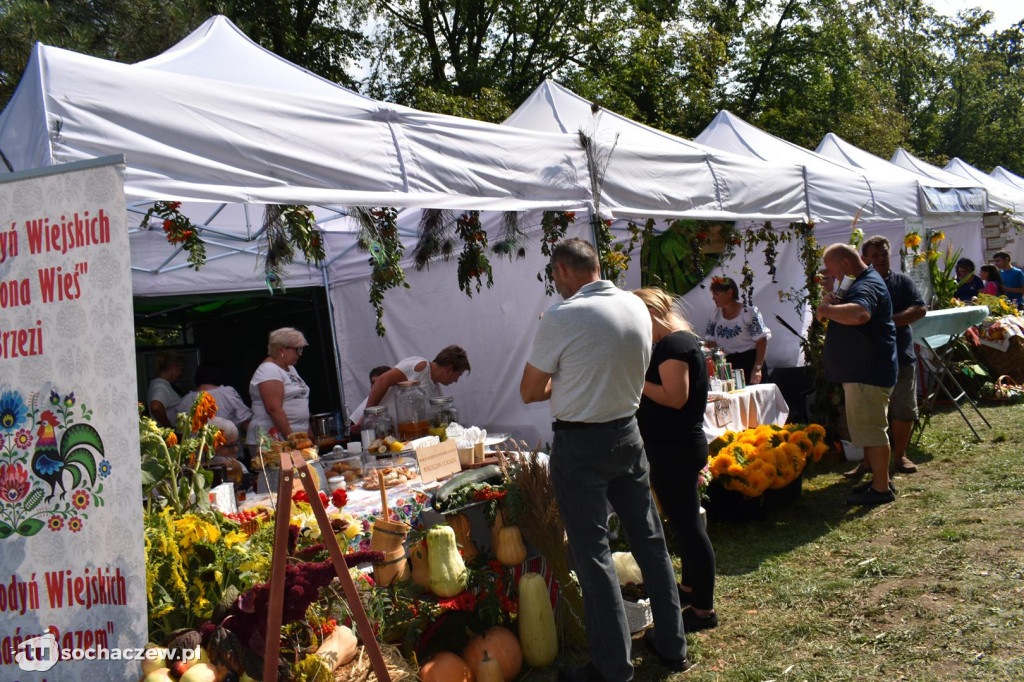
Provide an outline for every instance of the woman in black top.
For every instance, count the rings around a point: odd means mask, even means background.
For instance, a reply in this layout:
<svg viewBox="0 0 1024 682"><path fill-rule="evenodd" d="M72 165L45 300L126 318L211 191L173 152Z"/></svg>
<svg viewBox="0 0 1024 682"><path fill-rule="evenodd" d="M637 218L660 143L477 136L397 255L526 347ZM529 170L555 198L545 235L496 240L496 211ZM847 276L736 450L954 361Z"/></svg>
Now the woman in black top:
<svg viewBox="0 0 1024 682"><path fill-rule="evenodd" d="M651 483L662 509L672 525L682 563L683 579L680 589L685 630L689 632L715 627L718 623L713 604L715 573L714 551L701 519L698 476L708 461L708 444L702 428L708 389L706 364L697 338L677 310L674 298L663 290L649 287L633 291L646 304L652 320L654 348L637 417L651 471Z"/></svg>

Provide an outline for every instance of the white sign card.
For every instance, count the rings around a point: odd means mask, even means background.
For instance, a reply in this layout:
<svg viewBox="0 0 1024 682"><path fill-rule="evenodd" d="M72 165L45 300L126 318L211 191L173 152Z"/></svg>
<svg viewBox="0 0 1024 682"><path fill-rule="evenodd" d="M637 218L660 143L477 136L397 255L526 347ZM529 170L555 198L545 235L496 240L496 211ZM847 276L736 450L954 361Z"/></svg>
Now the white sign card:
<svg viewBox="0 0 1024 682"><path fill-rule="evenodd" d="M137 680L139 661L87 659L103 657L123 659L125 649L144 646L147 641L146 593L134 336L126 207L123 189L123 157L114 157L5 176L0 183L0 586L0 680Z"/></svg>
<svg viewBox="0 0 1024 682"><path fill-rule="evenodd" d="M456 441L449 439L436 445L421 447L416 450L417 457L421 478L424 484L452 475L461 471L461 466L458 455Z"/></svg>

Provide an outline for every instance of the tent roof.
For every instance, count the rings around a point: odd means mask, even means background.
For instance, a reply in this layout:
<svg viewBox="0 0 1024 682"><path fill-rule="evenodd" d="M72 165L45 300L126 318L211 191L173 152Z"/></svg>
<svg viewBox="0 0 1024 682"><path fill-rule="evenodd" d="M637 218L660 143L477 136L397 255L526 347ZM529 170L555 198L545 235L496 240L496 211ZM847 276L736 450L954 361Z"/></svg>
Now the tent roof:
<svg viewBox="0 0 1024 682"><path fill-rule="evenodd" d="M988 194L989 206L993 210L1017 212L1024 209L1024 188L1016 188L1009 184L994 178L957 157L951 160L945 167L945 171L972 181L985 188Z"/></svg>
<svg viewBox="0 0 1024 682"><path fill-rule="evenodd" d="M122 153L127 157L126 194L129 201L168 199L272 203L422 206L514 210L533 208L572 208L588 202L586 161L574 136L521 130L379 103L338 88L283 94L280 89L116 63L37 44L23 80L0 120L0 146L16 170ZM210 41L189 36L164 64L185 69L189 48L209 48ZM258 61L266 57L265 51L251 44L247 49ZM293 67L310 84L316 82L308 73Z"/></svg>
<svg viewBox="0 0 1024 682"><path fill-rule="evenodd" d="M997 166L990 175L995 178L1020 190L1024 190L1024 178L1015 174L1001 166Z"/></svg>
<svg viewBox="0 0 1024 682"><path fill-rule="evenodd" d="M943 171L944 179L928 176L900 166L852 145L834 133L826 133L816 150L818 154L841 161L881 179L890 177L908 179L918 183L921 211L925 214L947 213L968 214L984 213L988 208L984 189Z"/></svg>
<svg viewBox="0 0 1024 682"><path fill-rule="evenodd" d="M807 199L811 216L816 222L849 220L860 214L860 220L881 219L887 220L918 216L918 186L915 180L890 174L876 176L867 171L811 151L763 131L728 111L720 111L712 121L695 139L711 147L765 161L782 161L802 166L805 170L807 186Z"/></svg>
<svg viewBox="0 0 1024 682"><path fill-rule="evenodd" d="M597 128L596 136L606 149L618 142L610 161L603 187L604 205L614 217L658 216L732 220L745 219L805 220L807 216L801 169L795 165L763 162L720 151L663 132L604 109L596 116L589 101L551 80L545 80L503 124L508 127L554 133L570 133Z"/></svg>

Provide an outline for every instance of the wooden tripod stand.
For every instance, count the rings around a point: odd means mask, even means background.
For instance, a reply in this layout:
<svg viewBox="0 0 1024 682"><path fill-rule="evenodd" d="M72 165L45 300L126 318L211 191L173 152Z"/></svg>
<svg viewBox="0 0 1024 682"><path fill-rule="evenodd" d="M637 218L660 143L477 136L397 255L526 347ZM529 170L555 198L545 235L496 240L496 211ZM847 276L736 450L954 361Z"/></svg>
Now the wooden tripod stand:
<svg viewBox="0 0 1024 682"><path fill-rule="evenodd" d="M277 679L278 661L283 612L292 486L293 479L297 478L301 481L322 533L322 537L342 586L344 594L378 682L391 682L391 678L371 625L359 597L337 538L331 529L330 522L313 480L308 464L298 452L291 452L281 458L270 588L269 612L267 621L263 681L272 682Z"/></svg>

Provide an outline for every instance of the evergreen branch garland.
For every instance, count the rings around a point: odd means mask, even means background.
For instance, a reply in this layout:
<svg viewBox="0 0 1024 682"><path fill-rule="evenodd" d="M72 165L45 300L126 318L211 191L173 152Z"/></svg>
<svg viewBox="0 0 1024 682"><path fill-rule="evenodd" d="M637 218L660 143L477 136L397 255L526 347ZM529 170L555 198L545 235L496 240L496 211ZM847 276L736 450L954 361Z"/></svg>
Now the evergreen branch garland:
<svg viewBox="0 0 1024 682"><path fill-rule="evenodd" d="M521 226L521 213L513 211L507 211L502 214L501 238L492 246L492 251L499 256L507 256L510 261L524 258L526 254L525 246L526 236Z"/></svg>
<svg viewBox="0 0 1024 682"><path fill-rule="evenodd" d="M480 223L479 211L467 211L456 220L456 231L464 243L462 252L459 257L457 271L459 288L472 298L473 280L476 282L475 287L477 294L481 291L483 277L486 276L486 284L489 289L493 284L492 268L486 253L488 242L488 238Z"/></svg>
<svg viewBox="0 0 1024 682"><path fill-rule="evenodd" d="M551 211L545 211L542 216L541 225L542 233L541 251L548 261L545 265L544 273L538 273L537 279L544 284L546 295L550 296L554 294L555 290L550 259L555 245L565 237L569 226L575 222L575 212Z"/></svg>
<svg viewBox="0 0 1024 682"><path fill-rule="evenodd" d="M429 261L439 256L446 260L450 257L454 244L454 215L452 211L445 209L424 209L421 213L418 229L418 241L412 253L416 269L421 270L429 265Z"/></svg>
<svg viewBox="0 0 1024 682"><path fill-rule="evenodd" d="M264 266L268 286L273 290L281 290L283 281L282 274L284 266L294 262L297 246L309 263L317 267L321 266L325 259L322 236L317 228L315 216L307 206L268 204L265 209L263 229L266 247Z"/></svg>
<svg viewBox="0 0 1024 682"><path fill-rule="evenodd" d="M386 329L382 322L384 293L389 289L399 287L410 288L400 263L404 250L397 229L397 210L392 207L377 207L371 208L357 207L354 212L360 224L360 230L357 245L360 250L369 254L368 263L371 269L370 301L376 312L376 333L382 337L386 335Z"/></svg>

